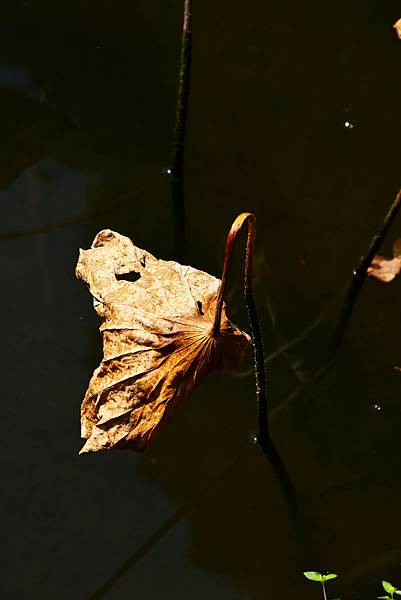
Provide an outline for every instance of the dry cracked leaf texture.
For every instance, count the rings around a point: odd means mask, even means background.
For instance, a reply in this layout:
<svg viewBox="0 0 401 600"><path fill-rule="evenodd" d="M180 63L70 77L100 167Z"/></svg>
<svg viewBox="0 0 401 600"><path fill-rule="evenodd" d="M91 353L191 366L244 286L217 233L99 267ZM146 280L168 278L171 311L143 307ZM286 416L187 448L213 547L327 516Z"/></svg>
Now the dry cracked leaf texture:
<svg viewBox="0 0 401 600"><path fill-rule="evenodd" d="M378 255L375 255L367 271L369 276L383 282L388 283L397 277L401 271L401 239L397 239L393 244L393 258L389 258Z"/></svg>
<svg viewBox="0 0 401 600"><path fill-rule="evenodd" d="M238 366L250 342L250 338L229 321L223 308L220 335L212 336L212 329L220 280L204 272L170 261L159 260L146 251L135 246L130 239L110 230L103 230L98 234L89 250L81 250L76 270L77 277L86 283L94 299L94 308L102 320L103 359L91 378L81 409L81 432L86 441L80 453L87 453L118 448L145 449L160 426L181 403L208 372ZM130 273L138 273L137 281L128 281L120 277Z"/></svg>
<svg viewBox="0 0 401 600"><path fill-rule="evenodd" d="M401 269L401 258L395 257L391 259L378 255L376 255L373 260L367 271L369 276L385 283L388 283L394 280L396 276L400 273Z"/></svg>

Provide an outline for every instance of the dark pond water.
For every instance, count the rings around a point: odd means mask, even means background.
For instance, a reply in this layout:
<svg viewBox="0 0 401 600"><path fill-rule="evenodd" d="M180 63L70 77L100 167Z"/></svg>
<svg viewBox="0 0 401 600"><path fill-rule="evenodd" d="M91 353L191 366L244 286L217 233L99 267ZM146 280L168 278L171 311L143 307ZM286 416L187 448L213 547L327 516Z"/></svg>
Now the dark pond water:
<svg viewBox="0 0 401 600"><path fill-rule="evenodd" d="M269 397L273 411L272 432L291 479L298 510L291 508L267 459L248 441L255 428L254 386L250 355L238 372L208 377L143 456L126 451L80 458L79 408L88 380L101 355L98 323L87 291L74 280L78 247L88 248L98 229L109 227L131 237L138 245L163 258L173 258L174 241L168 180L162 174L170 160L181 24L181 2L49 0L3 1L0 25L0 179L2 210L1 241L3 360L1 426L3 442L3 530L7 533L2 562L2 598L85 599L89 598L171 600L309 599L321 597L319 588L302 577L302 570L331 570L341 575L329 590L344 600L376 598L382 577L401 586L401 376L392 368L401 362L401 282L386 286L367 280L334 367L307 389L301 385L322 363L338 311L340 293L401 183L400 43L391 26L401 13L396 1L323 2L195 2L193 71L186 165L187 263L219 276L226 232L237 213L251 209L257 216L256 292L268 355L310 325L334 301L338 301L299 344L268 363ZM241 293L241 255L238 251L228 298L231 318L247 329ZM401 235L401 224L396 222L382 250L390 255L392 241Z"/></svg>

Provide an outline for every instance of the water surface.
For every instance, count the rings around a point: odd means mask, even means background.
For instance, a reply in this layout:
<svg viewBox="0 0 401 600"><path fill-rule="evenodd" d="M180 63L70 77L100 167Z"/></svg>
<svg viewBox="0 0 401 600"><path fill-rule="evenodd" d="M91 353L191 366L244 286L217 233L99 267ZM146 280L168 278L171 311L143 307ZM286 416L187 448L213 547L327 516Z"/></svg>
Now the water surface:
<svg viewBox="0 0 401 600"><path fill-rule="evenodd" d="M256 292L268 354L303 330L337 297L337 304L301 344L268 363L270 407L287 404L272 420L273 437L288 468L298 508L292 511L267 460L249 441L255 426L254 386L250 355L238 373L209 376L144 455L125 452L79 458L79 407L90 376L101 356L98 322L86 290L73 279L78 247L88 248L97 230L107 226L131 237L140 246L165 259L173 258L174 243L168 182L162 172L170 162L181 21L181 2L53 2L28 0L21 3L5 2L0 28L0 92L2 157L0 175L3 294L3 397L2 408L5 547L4 597L64 599L147 597L152 600L238 600L277 597L306 600L320 593L301 577L304 570L328 569L341 575L330 587L333 594L349 600L377 596L382 577L401 585L401 531L399 526L401 379L393 367L400 363L400 282L385 286L368 280L334 367L310 388L293 393L322 364L339 304L339 295L401 183L399 142L401 135L399 68L401 46L391 26L400 16L396 2L317 3L225 3L194 6L193 75L186 161L187 263L219 276L225 235L237 212L251 209L257 216ZM241 255L239 251L228 296L231 318L247 329L241 294ZM382 251L388 253L401 228L396 222Z"/></svg>

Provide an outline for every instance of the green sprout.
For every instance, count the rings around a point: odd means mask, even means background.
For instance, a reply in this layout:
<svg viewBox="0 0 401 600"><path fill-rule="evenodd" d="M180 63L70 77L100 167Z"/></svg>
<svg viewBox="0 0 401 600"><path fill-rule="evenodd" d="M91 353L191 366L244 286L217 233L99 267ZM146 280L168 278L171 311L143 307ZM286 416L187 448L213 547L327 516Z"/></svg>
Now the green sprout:
<svg viewBox="0 0 401 600"><path fill-rule="evenodd" d="M318 572L314 571L308 571L303 573L306 578L312 581L320 582L322 586L323 596L324 600L327 600L327 598L325 586L325 582L329 580L337 578L338 576L337 574L331 573L324 575Z"/></svg>
<svg viewBox="0 0 401 600"><path fill-rule="evenodd" d="M394 594L401 595L401 590L398 589L390 583L386 581L382 580L382 585L384 589L389 595L383 596L379 596L378 599L387 600L393 600L394 598Z"/></svg>

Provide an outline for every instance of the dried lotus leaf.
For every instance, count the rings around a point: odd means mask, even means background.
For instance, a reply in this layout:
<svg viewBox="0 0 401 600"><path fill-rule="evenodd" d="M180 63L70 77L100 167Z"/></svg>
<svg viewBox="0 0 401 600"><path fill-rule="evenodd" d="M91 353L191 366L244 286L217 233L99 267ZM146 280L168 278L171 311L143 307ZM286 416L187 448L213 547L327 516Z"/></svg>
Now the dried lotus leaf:
<svg viewBox="0 0 401 600"><path fill-rule="evenodd" d="M237 367L250 343L250 337L228 320L223 307L220 331L217 335L212 333L220 280L202 271L170 261L159 260L147 252L135 246L128 238L110 230L103 230L98 234L89 250L81 250L76 270L77 277L87 284L94 300L94 308L102 320L103 359L91 378L81 409L81 432L86 441L80 453L86 453L118 448L145 449L161 425L211 370ZM136 272L139 276L136 281L123 280L123 275Z"/></svg>
<svg viewBox="0 0 401 600"><path fill-rule="evenodd" d="M400 273L401 269L401 257L397 256L391 259L376 254L371 264L368 268L367 272L369 276L383 282L388 283L394 280L396 276Z"/></svg>

